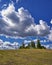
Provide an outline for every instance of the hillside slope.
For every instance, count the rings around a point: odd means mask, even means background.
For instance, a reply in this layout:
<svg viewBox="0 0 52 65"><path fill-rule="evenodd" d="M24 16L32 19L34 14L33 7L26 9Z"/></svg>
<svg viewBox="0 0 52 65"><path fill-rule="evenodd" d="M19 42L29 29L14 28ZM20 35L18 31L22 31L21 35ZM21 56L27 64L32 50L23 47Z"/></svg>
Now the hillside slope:
<svg viewBox="0 0 52 65"><path fill-rule="evenodd" d="M0 65L52 65L52 50L48 50L40 49L20 49L18 50L0 50Z"/></svg>

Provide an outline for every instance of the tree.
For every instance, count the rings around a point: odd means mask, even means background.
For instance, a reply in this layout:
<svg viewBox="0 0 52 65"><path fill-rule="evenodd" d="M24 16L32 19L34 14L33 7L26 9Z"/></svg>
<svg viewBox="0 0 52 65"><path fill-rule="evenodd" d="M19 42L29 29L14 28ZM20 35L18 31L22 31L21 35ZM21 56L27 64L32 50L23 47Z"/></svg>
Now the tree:
<svg viewBox="0 0 52 65"><path fill-rule="evenodd" d="M41 49L42 47L40 43L40 40L37 40L37 48Z"/></svg>
<svg viewBox="0 0 52 65"><path fill-rule="evenodd" d="M33 42L32 40L30 44L32 48L35 48L35 45L34 40Z"/></svg>
<svg viewBox="0 0 52 65"><path fill-rule="evenodd" d="M23 48L25 48L25 44L24 43L22 44Z"/></svg>
<svg viewBox="0 0 52 65"><path fill-rule="evenodd" d="M28 43L28 45L24 48L26 49L30 49L30 43Z"/></svg>
<svg viewBox="0 0 52 65"><path fill-rule="evenodd" d="M46 47L42 46L42 49L46 49Z"/></svg>
<svg viewBox="0 0 52 65"><path fill-rule="evenodd" d="M23 46L20 46L19 49L23 49Z"/></svg>
<svg viewBox="0 0 52 65"><path fill-rule="evenodd" d="M23 41L22 46L19 47L19 49L21 49L25 48L25 45Z"/></svg>
<svg viewBox="0 0 52 65"><path fill-rule="evenodd" d="M30 48L30 43L28 43L28 48Z"/></svg>

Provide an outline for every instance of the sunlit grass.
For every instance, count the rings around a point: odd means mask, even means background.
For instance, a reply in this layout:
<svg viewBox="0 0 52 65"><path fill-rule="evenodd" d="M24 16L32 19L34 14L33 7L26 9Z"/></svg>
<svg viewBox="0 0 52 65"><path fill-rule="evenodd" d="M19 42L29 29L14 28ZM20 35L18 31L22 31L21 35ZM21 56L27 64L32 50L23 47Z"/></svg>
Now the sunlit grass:
<svg viewBox="0 0 52 65"><path fill-rule="evenodd" d="M52 50L40 49L21 49L17 50L0 50L0 65L52 65Z"/></svg>

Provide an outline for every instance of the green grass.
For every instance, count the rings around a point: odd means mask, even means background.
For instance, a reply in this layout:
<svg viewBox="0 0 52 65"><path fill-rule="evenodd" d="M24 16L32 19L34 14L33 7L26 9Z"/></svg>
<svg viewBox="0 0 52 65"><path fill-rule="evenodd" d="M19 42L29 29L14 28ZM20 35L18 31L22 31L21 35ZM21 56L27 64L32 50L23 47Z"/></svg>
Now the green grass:
<svg viewBox="0 0 52 65"><path fill-rule="evenodd" d="M52 65L52 50L38 49L21 49L17 50L0 50L0 65Z"/></svg>

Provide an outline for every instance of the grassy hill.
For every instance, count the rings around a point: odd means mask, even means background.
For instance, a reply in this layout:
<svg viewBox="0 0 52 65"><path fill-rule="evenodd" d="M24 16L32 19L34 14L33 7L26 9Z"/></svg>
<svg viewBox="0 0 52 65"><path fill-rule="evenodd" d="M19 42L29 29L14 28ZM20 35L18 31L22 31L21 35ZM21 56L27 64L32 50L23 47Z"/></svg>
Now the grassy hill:
<svg viewBox="0 0 52 65"><path fill-rule="evenodd" d="M40 49L21 49L17 50L0 50L0 65L52 65L52 50Z"/></svg>

